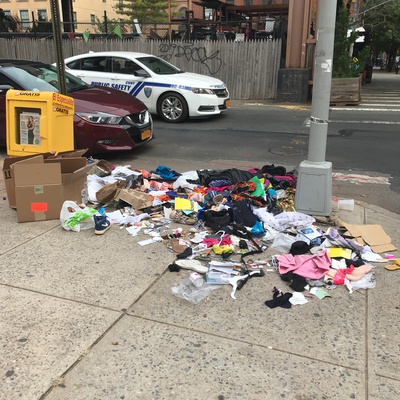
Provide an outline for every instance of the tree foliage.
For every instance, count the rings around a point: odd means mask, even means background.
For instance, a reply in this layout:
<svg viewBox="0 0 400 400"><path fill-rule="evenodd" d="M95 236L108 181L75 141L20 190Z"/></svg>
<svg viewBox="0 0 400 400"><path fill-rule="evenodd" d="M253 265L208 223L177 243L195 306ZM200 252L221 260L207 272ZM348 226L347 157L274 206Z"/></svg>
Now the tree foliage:
<svg viewBox="0 0 400 400"><path fill-rule="evenodd" d="M359 34L353 30L348 36L348 32L352 29L348 11L343 2L343 6L339 7L337 14L335 28L334 50L333 57L333 63L332 78L341 78L356 77L361 74L370 55L370 50L369 46L366 47L357 54L353 54L353 46Z"/></svg>
<svg viewBox="0 0 400 400"><path fill-rule="evenodd" d="M372 40L371 46L374 57L377 58L380 53L386 52L388 57L388 69L391 69L396 56L400 48L400 0L364 0L364 3L360 13L361 20L365 28L369 30L371 34Z"/></svg>
<svg viewBox="0 0 400 400"><path fill-rule="evenodd" d="M125 1L116 4L114 8L117 13L126 17L125 22L129 23L133 23L134 19L137 19L139 23L144 24L149 23L164 22L168 22L168 15L166 11L168 8L168 0L123 0Z"/></svg>
<svg viewBox="0 0 400 400"><path fill-rule="evenodd" d="M115 19L107 19L107 28L106 30L106 25L104 20L100 20L97 16L96 19L95 32L98 33L104 33L108 32L109 33L113 32L116 27L116 26L121 25L119 20Z"/></svg>
<svg viewBox="0 0 400 400"><path fill-rule="evenodd" d="M16 32L18 29L20 22L18 18L13 16L7 15L4 13L3 9L0 8L0 32Z"/></svg>

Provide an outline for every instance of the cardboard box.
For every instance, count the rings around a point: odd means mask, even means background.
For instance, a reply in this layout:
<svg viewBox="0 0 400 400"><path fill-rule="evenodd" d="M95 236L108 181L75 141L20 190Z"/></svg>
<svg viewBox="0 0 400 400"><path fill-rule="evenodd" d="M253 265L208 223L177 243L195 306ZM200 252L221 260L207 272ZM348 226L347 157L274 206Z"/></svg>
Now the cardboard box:
<svg viewBox="0 0 400 400"><path fill-rule="evenodd" d="M125 188L125 181L116 180L118 181L108 184L107 184L100 189L96 192L96 198L99 203L107 204L108 203L112 201L115 197L120 189Z"/></svg>
<svg viewBox="0 0 400 400"><path fill-rule="evenodd" d="M85 202L83 198L86 190L87 175L94 163L87 165L87 158L66 156L53 158L51 152L41 155L6 159L3 170L9 203L12 208L17 208L18 222L46 220L51 219L59 219L59 215L63 201L70 200L80 203ZM53 206L58 208L57 213L53 212ZM32 199L32 189L36 195ZM75 155L71 151L68 155ZM61 205L59 203L60 195L61 197Z"/></svg>
<svg viewBox="0 0 400 400"><path fill-rule="evenodd" d="M16 163L13 168L15 183L15 192L18 222L40 221L56 219L60 218L60 212L63 202L63 188L60 164L55 163L51 164L38 163L34 164L22 163L23 164Z"/></svg>
<svg viewBox="0 0 400 400"><path fill-rule="evenodd" d="M61 170L63 189L63 200L72 200L79 204L83 202L83 197L85 197L82 192L85 188L87 180L87 174L92 169L94 164L87 165L86 158L80 157L76 158L48 159L43 160L46 164L53 163L60 164Z"/></svg>
<svg viewBox="0 0 400 400"><path fill-rule="evenodd" d="M120 189L115 196L115 200L119 201L120 200L125 202L131 205L134 209L139 210L148 207L152 206L152 199L148 194L135 189Z"/></svg>
<svg viewBox="0 0 400 400"><path fill-rule="evenodd" d="M16 163L30 163L28 164L37 163L43 163L44 157L43 155L39 155L35 156L29 156L21 157L5 158L3 166L3 175L6 188L7 196L8 201L11 208L16 208L15 189L15 184L13 170L13 165Z"/></svg>
<svg viewBox="0 0 400 400"><path fill-rule="evenodd" d="M56 159L63 158L82 157L88 150L88 148L84 149L80 149L72 151L60 152L56 154L52 154L49 156L45 158L47 159L53 159L58 158Z"/></svg>
<svg viewBox="0 0 400 400"><path fill-rule="evenodd" d="M60 161L60 159L78 158L79 160L84 160L86 166L86 158L80 156L88 150L84 149L70 152L64 152L57 155L51 152L45 153L38 155L34 155L19 157L9 157L4 159L3 168L3 175L6 188L7 196L8 201L11 208L16 208L15 189L15 184L14 179L13 168L16 163L43 163L43 160L56 159L60 162L66 162L64 161ZM64 166L66 167L62 167L64 173L70 173L71 167ZM86 171L81 171L82 175L85 175L86 180ZM66 195L70 195L67 188ZM81 161L82 163L81 165L83 166L83 161ZM77 177L78 173L74 176ZM90 170L89 166L87 170ZM69 168L69 171L65 170ZM65 175L65 180L67 177Z"/></svg>

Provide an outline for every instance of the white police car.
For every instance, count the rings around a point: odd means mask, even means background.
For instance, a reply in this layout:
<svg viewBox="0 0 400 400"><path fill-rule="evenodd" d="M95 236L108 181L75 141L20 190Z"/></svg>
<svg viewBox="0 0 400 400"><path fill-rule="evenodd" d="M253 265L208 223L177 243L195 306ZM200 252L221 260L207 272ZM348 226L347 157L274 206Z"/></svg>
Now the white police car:
<svg viewBox="0 0 400 400"><path fill-rule="evenodd" d="M115 88L128 93L142 101L148 108L151 113L159 115L164 121L177 123L189 118L203 117L219 114L229 108L230 104L229 93L224 83L218 79L204 75L185 72L173 65L158 57L149 54L133 52L113 51L93 52L67 58L65 62L68 71L89 84Z"/></svg>

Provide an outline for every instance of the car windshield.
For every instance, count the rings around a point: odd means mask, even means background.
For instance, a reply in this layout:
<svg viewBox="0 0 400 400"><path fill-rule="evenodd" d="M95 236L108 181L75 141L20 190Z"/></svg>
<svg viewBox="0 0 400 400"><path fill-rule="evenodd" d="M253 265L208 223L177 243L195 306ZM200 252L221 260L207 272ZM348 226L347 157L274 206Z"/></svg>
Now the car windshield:
<svg viewBox="0 0 400 400"><path fill-rule="evenodd" d="M162 59L155 57L138 57L137 60L147 67L153 72L160 75L175 74L183 73L185 71L183 71L171 64L167 62Z"/></svg>
<svg viewBox="0 0 400 400"><path fill-rule="evenodd" d="M24 90L39 91L59 91L58 86L57 69L50 65L33 65L19 65L2 68L2 73L22 87ZM88 88L89 86L80 79L66 72L66 81L67 93Z"/></svg>

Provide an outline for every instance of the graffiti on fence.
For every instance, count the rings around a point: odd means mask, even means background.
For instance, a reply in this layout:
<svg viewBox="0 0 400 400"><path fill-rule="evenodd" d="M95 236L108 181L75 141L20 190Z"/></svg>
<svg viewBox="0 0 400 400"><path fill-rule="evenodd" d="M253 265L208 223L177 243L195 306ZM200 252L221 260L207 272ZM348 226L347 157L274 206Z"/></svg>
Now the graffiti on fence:
<svg viewBox="0 0 400 400"><path fill-rule="evenodd" d="M188 43L184 45L177 44L173 43L163 43L159 45L159 50L161 54L160 57L167 61L172 61L173 57L177 58L184 57L189 61L193 60L192 61L200 63L205 66L211 75L217 74L221 68L222 64L222 60L218 57L219 53L219 50L215 51L212 55L207 55L206 47L195 47L193 43Z"/></svg>

